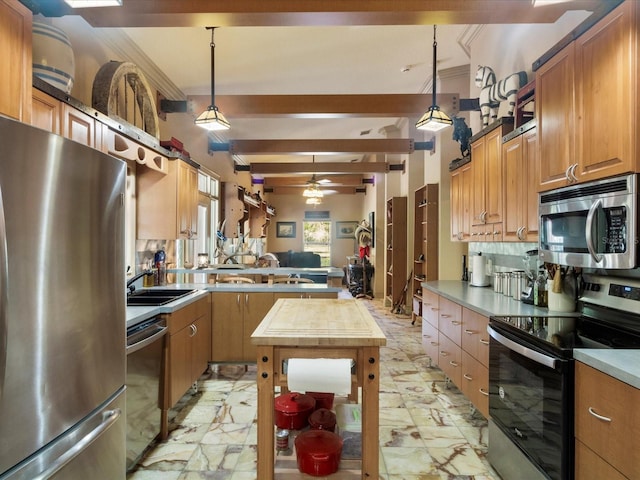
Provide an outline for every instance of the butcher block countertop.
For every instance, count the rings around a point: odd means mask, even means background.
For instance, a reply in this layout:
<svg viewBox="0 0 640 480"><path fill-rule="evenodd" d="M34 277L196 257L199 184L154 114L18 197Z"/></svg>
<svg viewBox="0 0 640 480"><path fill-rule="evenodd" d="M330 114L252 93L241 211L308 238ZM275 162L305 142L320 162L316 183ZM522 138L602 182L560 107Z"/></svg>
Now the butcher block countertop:
<svg viewBox="0 0 640 480"><path fill-rule="evenodd" d="M256 345L305 346L379 346L386 345L386 337L362 302L355 299L278 299L251 336L251 342Z"/></svg>

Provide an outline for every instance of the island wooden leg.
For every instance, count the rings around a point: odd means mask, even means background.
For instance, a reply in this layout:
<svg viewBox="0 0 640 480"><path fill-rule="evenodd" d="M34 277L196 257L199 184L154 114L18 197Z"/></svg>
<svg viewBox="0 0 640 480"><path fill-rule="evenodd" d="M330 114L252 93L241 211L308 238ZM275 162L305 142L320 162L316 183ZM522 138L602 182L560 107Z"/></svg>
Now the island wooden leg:
<svg viewBox="0 0 640 480"><path fill-rule="evenodd" d="M362 373L362 479L370 480L379 478L379 362L379 347L362 347L362 353L361 358L363 358Z"/></svg>
<svg viewBox="0 0 640 480"><path fill-rule="evenodd" d="M257 387L258 397L257 420L257 478L261 480L274 480L274 406L274 346L257 346Z"/></svg>

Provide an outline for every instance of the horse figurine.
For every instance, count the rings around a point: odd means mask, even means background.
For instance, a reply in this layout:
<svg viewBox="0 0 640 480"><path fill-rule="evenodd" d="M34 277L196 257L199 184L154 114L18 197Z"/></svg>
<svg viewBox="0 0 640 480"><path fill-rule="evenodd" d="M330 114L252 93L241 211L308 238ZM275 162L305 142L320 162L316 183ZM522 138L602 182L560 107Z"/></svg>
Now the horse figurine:
<svg viewBox="0 0 640 480"><path fill-rule="evenodd" d="M472 132L471 128L467 126L464 117L456 117L452 117L454 130L453 130L452 139L460 143L460 148L463 159L468 156L470 152L470 145L469 140L472 136Z"/></svg>
<svg viewBox="0 0 640 480"><path fill-rule="evenodd" d="M494 72L489 66L479 66L475 78L475 85L481 89L480 96L480 105L482 124L483 128L489 124L489 115L493 121L497 118L498 110L501 101L508 100L509 104L507 116L513 116L518 90L527 83L527 74L523 71L518 72L510 75L496 83L496 77Z"/></svg>

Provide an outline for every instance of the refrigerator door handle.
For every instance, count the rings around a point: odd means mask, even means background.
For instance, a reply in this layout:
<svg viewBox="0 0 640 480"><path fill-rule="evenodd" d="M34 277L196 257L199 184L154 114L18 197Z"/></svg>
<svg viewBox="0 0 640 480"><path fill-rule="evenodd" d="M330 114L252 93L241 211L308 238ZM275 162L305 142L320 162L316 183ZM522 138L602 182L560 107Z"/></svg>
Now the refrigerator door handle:
<svg viewBox="0 0 640 480"><path fill-rule="evenodd" d="M4 388L7 357L7 306L8 301L7 297L8 283L7 241L3 199L2 190L0 186L0 399L2 398Z"/></svg>
<svg viewBox="0 0 640 480"><path fill-rule="evenodd" d="M114 424L121 417L122 413L120 408L109 410L105 410L102 415L102 422L84 437L76 444L55 460L49 468L34 478L34 480L45 480L50 478L56 473L69 463Z"/></svg>

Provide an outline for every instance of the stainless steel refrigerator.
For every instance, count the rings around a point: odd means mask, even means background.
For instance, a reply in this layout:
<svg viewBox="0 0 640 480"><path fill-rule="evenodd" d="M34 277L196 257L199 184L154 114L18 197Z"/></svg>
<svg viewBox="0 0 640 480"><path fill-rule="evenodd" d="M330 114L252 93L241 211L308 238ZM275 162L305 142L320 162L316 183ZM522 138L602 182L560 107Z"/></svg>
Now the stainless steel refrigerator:
<svg viewBox="0 0 640 480"><path fill-rule="evenodd" d="M121 161L77 143L4 117L0 117L0 479L125 479L125 326L124 199L126 165Z"/></svg>

